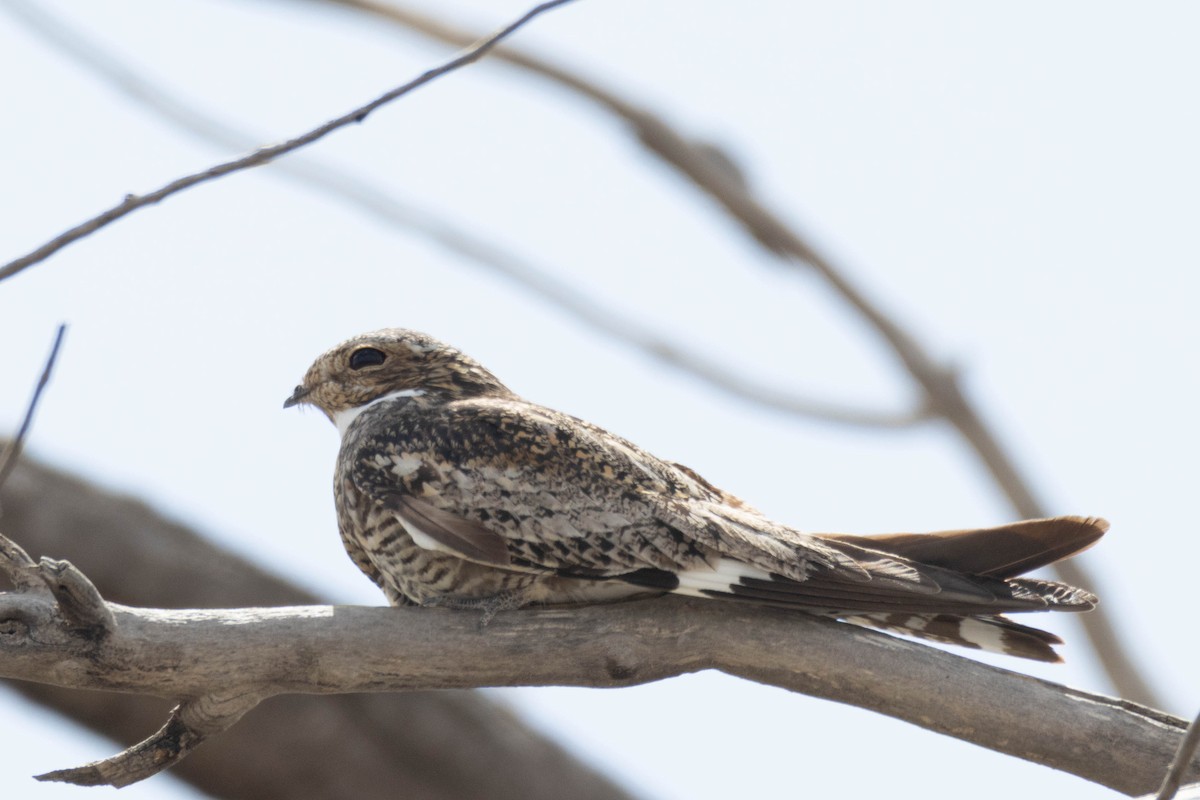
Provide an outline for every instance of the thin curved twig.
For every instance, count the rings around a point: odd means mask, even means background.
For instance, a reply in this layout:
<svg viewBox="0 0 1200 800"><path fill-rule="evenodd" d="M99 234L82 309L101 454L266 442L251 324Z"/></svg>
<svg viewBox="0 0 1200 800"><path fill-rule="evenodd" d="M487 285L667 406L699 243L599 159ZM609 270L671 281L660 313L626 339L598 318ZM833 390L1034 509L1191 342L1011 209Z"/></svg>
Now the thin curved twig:
<svg viewBox="0 0 1200 800"><path fill-rule="evenodd" d="M489 52L500 41L540 14L572 1L568 0L550 0L535 7L499 31L476 42L460 55L365 104L307 132L281 143L260 148L246 155L180 178L144 195L127 195L121 203L70 229L30 252L0 267L0 280L4 280L44 260L62 248L93 233L136 210L157 203L178 192L232 173L258 166L324 138L328 134L354 123L361 123L375 110L442 76L474 62Z"/></svg>
<svg viewBox="0 0 1200 800"><path fill-rule="evenodd" d="M588 98L630 126L634 135L644 146L709 195L763 247L789 265L814 269L875 331L912 376L931 412L955 427L1006 496L1015 513L1024 519L1051 516L1048 506L1035 496L1030 482L972 402L964 395L957 371L936 361L918 340L850 281L845 270L809 242L761 199L739 169L732 169L728 153L714 157L714 145L680 132L661 117L570 70L546 60L509 47L499 47L493 57L529 71ZM1119 695L1153 706L1162 704L1123 648L1109 617L1101 611L1087 615L1082 622L1097 657ZM454 47L472 39L473 34L437 18L393 3L376 0L321 0L376 16ZM1054 566L1064 581L1102 593L1096 578L1077 561Z"/></svg>
<svg viewBox="0 0 1200 800"><path fill-rule="evenodd" d="M778 389L741 375L723 365L666 339L649 327L605 307L546 270L449 221L413 207L380 186L343 168L335 168L302 156L273 163L271 168L329 196L339 198L392 226L420 234L470 262L508 278L524 290L598 332L737 399L775 411L835 424L892 429L916 426L933 418L928 408L920 406L901 412L854 407ZM220 120L183 100L34 4L11 0L2 7L35 33L131 99L177 127L209 143L236 150L246 150L262 139Z"/></svg>
<svg viewBox="0 0 1200 800"><path fill-rule="evenodd" d="M59 324L49 355L46 360L23 418L15 435L9 440L8 445L0 455L0 486L2 486L22 453L24 444L32 425L33 418L44 390L48 384L66 332L66 324Z"/></svg>
<svg viewBox="0 0 1200 800"><path fill-rule="evenodd" d="M1200 745L1200 714L1190 724L1177 752L1166 773L1155 800L1173 800L1182 785L1186 773L1193 760Z"/></svg>

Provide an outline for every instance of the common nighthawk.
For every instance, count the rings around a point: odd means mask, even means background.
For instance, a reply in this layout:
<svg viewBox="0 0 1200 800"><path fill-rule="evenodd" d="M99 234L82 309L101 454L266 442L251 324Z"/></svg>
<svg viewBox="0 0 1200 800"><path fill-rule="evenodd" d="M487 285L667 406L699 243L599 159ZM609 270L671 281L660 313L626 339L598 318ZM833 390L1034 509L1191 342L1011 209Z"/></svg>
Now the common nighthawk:
<svg viewBox="0 0 1200 800"><path fill-rule="evenodd" d="M337 426L343 438L333 482L341 537L353 561L397 604L482 609L486 621L498 610L541 604L598 602L665 592L794 608L921 638L1055 662L1058 637L999 616L1002 612L1092 609L1097 598L1082 589L1019 575L1084 550L1108 529L1103 519L1071 517L1024 521L996 528L912 535L861 536L805 533L771 520L682 465L660 459L600 427L522 399L469 356L423 333L389 328L350 339L319 356L284 406L315 405Z"/></svg>

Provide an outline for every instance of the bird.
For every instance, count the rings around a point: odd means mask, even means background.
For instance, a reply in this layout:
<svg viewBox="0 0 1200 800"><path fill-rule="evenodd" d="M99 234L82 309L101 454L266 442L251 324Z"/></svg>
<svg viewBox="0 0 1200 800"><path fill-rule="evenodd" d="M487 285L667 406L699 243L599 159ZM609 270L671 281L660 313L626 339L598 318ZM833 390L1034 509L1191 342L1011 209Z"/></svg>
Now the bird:
<svg viewBox="0 0 1200 800"><path fill-rule="evenodd" d="M1057 636L1004 617L1007 612L1091 610L1098 599L1083 588L1021 575L1079 552L1094 544L1109 527L1100 517L1067 516L1021 521L997 527L914 534L859 535L805 532L775 521L681 464L665 460L594 424L523 399L471 356L426 334L402 328L388 328L353 337L320 354L283 405L317 407L342 436L333 481L339 533L352 561L381 589L392 605L478 610L484 626L499 612L532 606L601 603L670 593L800 611L916 638L1048 662L1059 661Z"/></svg>

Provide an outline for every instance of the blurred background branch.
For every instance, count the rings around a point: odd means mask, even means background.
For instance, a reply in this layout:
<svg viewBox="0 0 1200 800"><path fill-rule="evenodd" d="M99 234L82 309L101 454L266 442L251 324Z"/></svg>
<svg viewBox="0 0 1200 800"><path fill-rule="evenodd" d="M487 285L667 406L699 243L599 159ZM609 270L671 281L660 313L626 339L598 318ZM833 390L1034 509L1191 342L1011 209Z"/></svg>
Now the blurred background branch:
<svg viewBox="0 0 1200 800"><path fill-rule="evenodd" d="M426 238L471 263L502 276L574 320L708 386L743 401L776 411L829 423L877 428L904 428L932 419L928 409L920 407L898 412L855 407L850 404L808 397L761 383L658 334L650 326L604 306L545 269L454 222L417 207L399 197L395 192L349 170L335 168L310 157L295 157L272 162L269 171L336 198L390 226ZM211 145L241 152L258 148L264 138L239 129L189 103L68 26L37 5L21 0L11 0L2 7L63 53L159 117Z"/></svg>

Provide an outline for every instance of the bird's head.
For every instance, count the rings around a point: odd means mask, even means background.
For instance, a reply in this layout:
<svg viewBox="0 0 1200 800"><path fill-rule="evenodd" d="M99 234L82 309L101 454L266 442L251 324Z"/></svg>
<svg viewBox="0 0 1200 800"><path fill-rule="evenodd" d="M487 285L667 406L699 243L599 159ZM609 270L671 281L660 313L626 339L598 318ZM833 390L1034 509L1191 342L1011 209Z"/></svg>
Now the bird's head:
<svg viewBox="0 0 1200 800"><path fill-rule="evenodd" d="M390 328L360 335L335 346L317 358L283 406L309 405L317 407L338 425L372 402L390 395L424 397L445 400L486 395L506 396L512 394L499 380L476 361L458 350L425 334L400 328Z"/></svg>

